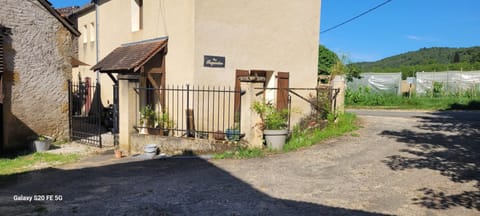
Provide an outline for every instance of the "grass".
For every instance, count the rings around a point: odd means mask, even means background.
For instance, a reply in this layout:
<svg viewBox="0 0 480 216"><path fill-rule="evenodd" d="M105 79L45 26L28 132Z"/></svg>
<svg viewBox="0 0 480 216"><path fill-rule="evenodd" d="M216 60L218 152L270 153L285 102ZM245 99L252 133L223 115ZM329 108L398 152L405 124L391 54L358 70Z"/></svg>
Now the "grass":
<svg viewBox="0 0 480 216"><path fill-rule="evenodd" d="M393 109L410 109L433 110L449 110L480 109L478 102L480 100L480 96L476 95L446 95L424 96L416 96L408 97L391 94L382 94L361 90L356 92L351 91L347 91L345 102L349 108L370 108Z"/></svg>
<svg viewBox="0 0 480 216"><path fill-rule="evenodd" d="M214 156L215 159L222 159L233 158L237 159L252 158L264 157L267 152L265 150L258 148L249 149L245 147L239 147L237 150L233 151L227 151L222 153L216 154Z"/></svg>
<svg viewBox="0 0 480 216"><path fill-rule="evenodd" d="M63 164L72 162L76 161L80 156L76 154L59 154L45 153L41 153L35 153L27 155L19 156L12 159L0 159L0 175L9 175L29 171L37 169L40 167Z"/></svg>
<svg viewBox="0 0 480 216"><path fill-rule="evenodd" d="M283 150L287 152L310 146L327 139L341 136L347 133L358 129L358 127L355 123L356 118L356 114L347 113L338 116L336 123L330 122L326 128L322 129L316 129L312 132L295 130L292 135L289 141L285 145Z"/></svg>
<svg viewBox="0 0 480 216"><path fill-rule="evenodd" d="M356 124L356 114L346 113L342 115L338 115L337 122L330 122L327 127L322 129L306 130L294 129L291 137L285 145L282 151L276 151L268 149L262 149L258 148L250 149L243 147L239 148L234 151L227 151L223 153L214 155L214 159L221 159L232 158L237 159L252 158L263 157L266 155L272 154L293 151L305 147L311 146L320 142L327 139L341 136L347 133L358 129L358 126Z"/></svg>

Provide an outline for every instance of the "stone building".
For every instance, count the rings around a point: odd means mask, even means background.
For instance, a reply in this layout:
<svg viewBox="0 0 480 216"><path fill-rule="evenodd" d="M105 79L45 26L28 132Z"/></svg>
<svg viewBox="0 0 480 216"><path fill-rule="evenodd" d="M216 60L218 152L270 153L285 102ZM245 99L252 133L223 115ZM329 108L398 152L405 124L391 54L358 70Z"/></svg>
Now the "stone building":
<svg viewBox="0 0 480 216"><path fill-rule="evenodd" d="M69 123L68 118L68 95L67 80L71 79L72 69L71 63L73 54L73 38L80 35L79 31L56 11L47 0L16 1L8 0L0 0L0 27L4 30L0 31L0 46L3 50L3 58L0 57L2 88L0 92L3 98L2 104L3 108L2 117L3 135L0 139L1 149L6 151L25 148L31 139L38 135L48 135L60 139L68 138Z"/></svg>

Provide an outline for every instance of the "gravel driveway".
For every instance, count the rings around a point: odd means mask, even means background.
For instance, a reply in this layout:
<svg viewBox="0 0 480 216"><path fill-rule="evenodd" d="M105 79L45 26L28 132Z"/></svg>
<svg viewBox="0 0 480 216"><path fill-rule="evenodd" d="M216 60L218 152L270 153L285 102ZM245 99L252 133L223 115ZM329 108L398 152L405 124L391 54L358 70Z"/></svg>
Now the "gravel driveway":
<svg viewBox="0 0 480 216"><path fill-rule="evenodd" d="M8 177L10 181L0 183L0 215L44 214L49 215L385 215L480 215L480 112L440 112L436 113L383 111L354 111L359 113L363 128L343 137L327 141L312 147L289 153L260 158L244 160L167 159L153 160L125 159L119 161L108 160L101 156L76 164ZM62 201L13 201L14 195L51 195L53 199L61 197Z"/></svg>

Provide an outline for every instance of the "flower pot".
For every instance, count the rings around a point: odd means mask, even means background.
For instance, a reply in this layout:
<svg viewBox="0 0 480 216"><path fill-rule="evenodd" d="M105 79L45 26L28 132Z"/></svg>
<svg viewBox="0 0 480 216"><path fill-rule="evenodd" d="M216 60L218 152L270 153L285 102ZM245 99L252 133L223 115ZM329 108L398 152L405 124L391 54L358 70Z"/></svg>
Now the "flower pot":
<svg viewBox="0 0 480 216"><path fill-rule="evenodd" d="M145 120L139 129L139 134L145 134L143 135L149 134L149 132L147 127L148 123L147 125L148 121L146 120Z"/></svg>
<svg viewBox="0 0 480 216"><path fill-rule="evenodd" d="M279 150L283 149L283 147L286 141L286 139L288 135L288 131L287 129L283 129L281 130L264 130L264 134L266 142L268 148L270 148L274 150Z"/></svg>
<svg viewBox="0 0 480 216"><path fill-rule="evenodd" d="M228 140L231 141L239 141L240 139L240 130L236 129L227 129L225 133Z"/></svg>
<svg viewBox="0 0 480 216"><path fill-rule="evenodd" d="M36 152L43 152L49 150L51 142L51 140L41 140L43 141L38 140L34 140L33 143L33 150Z"/></svg>
<svg viewBox="0 0 480 216"><path fill-rule="evenodd" d="M115 150L115 158L119 159L122 158L122 151L120 150Z"/></svg>
<svg viewBox="0 0 480 216"><path fill-rule="evenodd" d="M158 150L158 148L156 144L146 144L148 145L144 146L144 154L148 157L152 157L156 155Z"/></svg>
<svg viewBox="0 0 480 216"><path fill-rule="evenodd" d="M163 128L162 131L162 135L165 136L169 136L170 130L167 128Z"/></svg>

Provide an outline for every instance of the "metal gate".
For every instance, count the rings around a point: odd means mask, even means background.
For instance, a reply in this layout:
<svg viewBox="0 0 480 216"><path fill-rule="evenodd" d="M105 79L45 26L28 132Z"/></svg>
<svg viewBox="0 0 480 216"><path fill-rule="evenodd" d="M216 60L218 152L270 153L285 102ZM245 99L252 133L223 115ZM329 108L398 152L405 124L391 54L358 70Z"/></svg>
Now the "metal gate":
<svg viewBox="0 0 480 216"><path fill-rule="evenodd" d="M70 140L99 147L102 147L102 133L107 131L102 125L102 117L105 112L103 112L104 108L101 102L100 95L100 91L101 89L99 85L95 86L88 78L83 82L75 82L70 81L68 82L69 90L69 94Z"/></svg>

